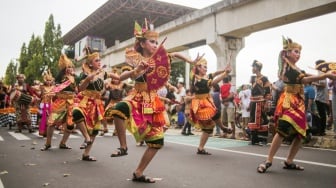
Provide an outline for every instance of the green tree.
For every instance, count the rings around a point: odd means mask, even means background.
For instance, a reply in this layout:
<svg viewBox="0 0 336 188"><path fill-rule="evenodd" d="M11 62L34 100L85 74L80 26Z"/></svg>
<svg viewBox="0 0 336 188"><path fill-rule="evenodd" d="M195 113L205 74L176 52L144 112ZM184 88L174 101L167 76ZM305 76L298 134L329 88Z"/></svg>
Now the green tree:
<svg viewBox="0 0 336 188"><path fill-rule="evenodd" d="M58 62L61 52L63 45L61 27L59 24L55 28L53 16L51 13L48 20L45 24L45 30L43 36L43 41L40 36L36 36L33 33L27 47L25 42L22 44L19 60L19 65L18 73L22 73L26 75L27 81L31 82L32 81L37 79L41 79L41 74L44 70L49 68L52 72L53 75L56 75L58 71ZM7 75L5 77L10 76L8 77L16 76L16 70L14 75ZM6 68L11 70L12 65ZM8 74L12 74L10 73L14 71L8 71ZM12 78L8 78L9 80Z"/></svg>
<svg viewBox="0 0 336 188"><path fill-rule="evenodd" d="M171 64L171 69L170 80L169 82L175 86L177 85L178 81L179 78L183 78L184 80L185 76L185 67L186 67L185 63L177 62L175 62Z"/></svg>
<svg viewBox="0 0 336 188"><path fill-rule="evenodd" d="M29 59L28 54L28 48L27 48L25 43L24 42L21 48L20 56L19 57L19 61L20 63L18 72L23 73L24 73L24 69L27 67Z"/></svg>
<svg viewBox="0 0 336 188"><path fill-rule="evenodd" d="M59 24L58 23L57 28L55 28L53 15L51 13L48 20L45 25L45 29L43 37L43 41L44 57L43 56L44 61L44 65L50 69L53 75L56 75L58 71L58 66L57 68L59 58L60 56L63 45L61 28Z"/></svg>
<svg viewBox="0 0 336 188"><path fill-rule="evenodd" d="M26 82L31 84L35 80L42 80L42 71L44 70L40 68L43 67L43 58L42 54L34 54L32 58L28 63L28 65L25 70Z"/></svg>
<svg viewBox="0 0 336 188"><path fill-rule="evenodd" d="M38 79L41 77L41 74L43 66L43 49L42 40L40 36L35 37L34 35L33 35L30 42L29 41L27 57L28 63L26 67L24 69L24 73L26 77L26 81L31 84L33 80ZM39 60L40 62L36 61Z"/></svg>
<svg viewBox="0 0 336 188"><path fill-rule="evenodd" d="M17 69L17 65L15 61L11 60L6 69L5 75L4 82L6 85L14 85L14 84L16 81Z"/></svg>

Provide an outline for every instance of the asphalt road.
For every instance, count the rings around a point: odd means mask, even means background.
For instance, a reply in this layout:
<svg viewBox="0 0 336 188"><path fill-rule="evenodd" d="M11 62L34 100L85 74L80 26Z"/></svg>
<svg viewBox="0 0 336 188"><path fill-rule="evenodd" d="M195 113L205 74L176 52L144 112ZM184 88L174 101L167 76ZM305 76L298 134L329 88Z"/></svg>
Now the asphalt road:
<svg viewBox="0 0 336 188"><path fill-rule="evenodd" d="M25 131L21 134L7 128L0 127L0 188L36 188L40 187L61 188L86 188L90 187L101 188L110 187L114 188L133 187L188 188L208 187L212 188L223 187L243 188L256 187L262 188L267 187L278 187L331 188L336 187L336 151L310 148L302 148L297 155L297 163L305 167L305 171L294 171L284 170L282 162L285 158L289 148L285 145L281 147L271 168L264 174L257 173L256 169L259 163L265 160L269 146L250 146L248 142L219 138L210 138L207 144L207 150L213 154L209 156L196 155L197 146L199 141L199 136L181 136L177 130L168 130L165 139L165 147L159 151L145 172L149 176L158 178L157 182L153 184L136 183L129 180L146 147L137 147L132 136L128 136L129 155L122 157L114 158L110 157L111 152L119 146L117 137L112 137L111 133L103 137L98 136L92 150L91 154L97 158L98 162L87 162L81 160L82 151L78 148L84 139L79 135L72 135L68 142L73 150L59 150L58 146L61 136L55 132L53 142L53 148L48 151L39 151L46 140L34 134L30 134Z"/></svg>

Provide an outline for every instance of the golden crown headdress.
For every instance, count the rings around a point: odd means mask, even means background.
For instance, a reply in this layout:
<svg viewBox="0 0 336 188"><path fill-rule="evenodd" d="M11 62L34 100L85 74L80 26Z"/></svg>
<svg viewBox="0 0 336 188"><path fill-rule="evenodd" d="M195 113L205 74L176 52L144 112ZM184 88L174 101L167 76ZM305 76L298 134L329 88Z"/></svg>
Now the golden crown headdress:
<svg viewBox="0 0 336 188"><path fill-rule="evenodd" d="M202 65L205 66L207 66L207 60L205 58L201 58L195 65L195 66L193 66L191 70L189 75L190 77L191 80L196 74L196 66Z"/></svg>
<svg viewBox="0 0 336 188"><path fill-rule="evenodd" d="M37 86L41 85L41 84L40 80L34 80L33 83L33 85Z"/></svg>
<svg viewBox="0 0 336 188"><path fill-rule="evenodd" d="M120 74L120 70L121 71L119 68L115 67L112 68L112 73L116 74Z"/></svg>
<svg viewBox="0 0 336 188"><path fill-rule="evenodd" d="M300 51L302 48L302 46L301 45L297 43L292 41L292 39L288 38L287 39L283 36L282 35L283 43L283 49L288 51L289 50L293 50L291 49L298 48Z"/></svg>
<svg viewBox="0 0 336 188"><path fill-rule="evenodd" d="M92 62L95 58L99 57L99 53L97 52L92 52L91 48L90 47L86 47L84 50L86 55L86 63L88 63L88 64Z"/></svg>
<svg viewBox="0 0 336 188"><path fill-rule="evenodd" d="M121 72L127 71L131 71L132 69L132 67L128 65L123 66L121 68Z"/></svg>
<svg viewBox="0 0 336 188"><path fill-rule="evenodd" d="M25 79L25 75L23 74L19 74L15 77L18 79L18 78L22 78Z"/></svg>
<svg viewBox="0 0 336 188"><path fill-rule="evenodd" d="M61 54L58 64L60 70L62 70L68 67L74 67L73 63L72 62L65 54Z"/></svg>
<svg viewBox="0 0 336 188"><path fill-rule="evenodd" d="M114 67L113 69L112 67L112 73L118 73L118 68Z"/></svg>
<svg viewBox="0 0 336 188"><path fill-rule="evenodd" d="M43 75L43 78L44 82L49 81L53 81L54 79L54 77L53 77L51 72L49 68L47 72L46 70Z"/></svg>
<svg viewBox="0 0 336 188"><path fill-rule="evenodd" d="M206 66L207 64L207 60L205 58L201 58L196 64L197 65L202 65Z"/></svg>
<svg viewBox="0 0 336 188"><path fill-rule="evenodd" d="M260 62L256 60L254 60L252 64L252 67L259 67L261 69L263 66L264 65Z"/></svg>
<svg viewBox="0 0 336 188"><path fill-rule="evenodd" d="M83 73L84 71L86 74L90 74L92 72L91 67L91 63L95 58L99 57L99 53L97 52L92 52L91 48L90 47L86 47L84 50L84 51L86 55L86 62L82 64Z"/></svg>
<svg viewBox="0 0 336 188"><path fill-rule="evenodd" d="M149 26L146 18L145 19L145 26L143 27L141 27L137 21L135 21L134 30L134 36L137 38L147 38L145 39L153 38L157 38L159 37L159 33L155 31L154 30L154 26L153 24L149 24Z"/></svg>

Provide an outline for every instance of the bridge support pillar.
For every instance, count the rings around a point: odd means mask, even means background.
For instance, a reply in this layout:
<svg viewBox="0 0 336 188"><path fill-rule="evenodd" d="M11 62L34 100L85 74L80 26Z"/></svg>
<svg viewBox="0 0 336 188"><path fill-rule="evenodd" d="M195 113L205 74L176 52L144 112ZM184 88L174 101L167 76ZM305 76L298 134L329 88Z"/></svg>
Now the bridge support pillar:
<svg viewBox="0 0 336 188"><path fill-rule="evenodd" d="M244 42L244 38L226 37L217 35L217 36L213 42L207 44L213 49L213 50L216 55L217 59L217 70L222 70L229 63L231 64L232 68L231 77L232 75L232 82L231 82L234 86L236 83L236 58L240 50L244 47L245 43Z"/></svg>

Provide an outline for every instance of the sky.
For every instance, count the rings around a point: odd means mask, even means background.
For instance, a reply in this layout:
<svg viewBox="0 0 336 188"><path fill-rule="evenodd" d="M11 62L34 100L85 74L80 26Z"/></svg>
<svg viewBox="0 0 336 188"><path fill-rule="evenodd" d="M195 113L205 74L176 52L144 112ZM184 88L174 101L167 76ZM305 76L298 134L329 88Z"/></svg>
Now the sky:
<svg viewBox="0 0 336 188"><path fill-rule="evenodd" d="M237 76L236 85L248 83L252 74L251 64L255 59L263 63L262 73L269 78L270 82L277 80L277 64L278 54L282 47L282 35L289 37L303 46L300 60L297 65L308 72L313 73L317 72L311 68L316 60L321 59L336 62L336 12L333 13L294 23L253 33L245 38L245 46L239 53L236 60L236 64ZM31 1L11 0L1 4L0 11L0 22L3 26L0 30L0 77L2 77L9 62L18 58L23 43L29 44L32 34L43 36L45 24L51 14L53 14L55 25L60 24L62 33L65 34L105 3L108 1L106 0L37 0ZM205 58L209 61L208 72L212 72L216 71L216 57L209 46L202 46L190 50L190 54L192 58L196 57L198 52L205 53ZM163 1L177 3L195 8L203 8L211 4L218 2L220 0L160 0Z"/></svg>

